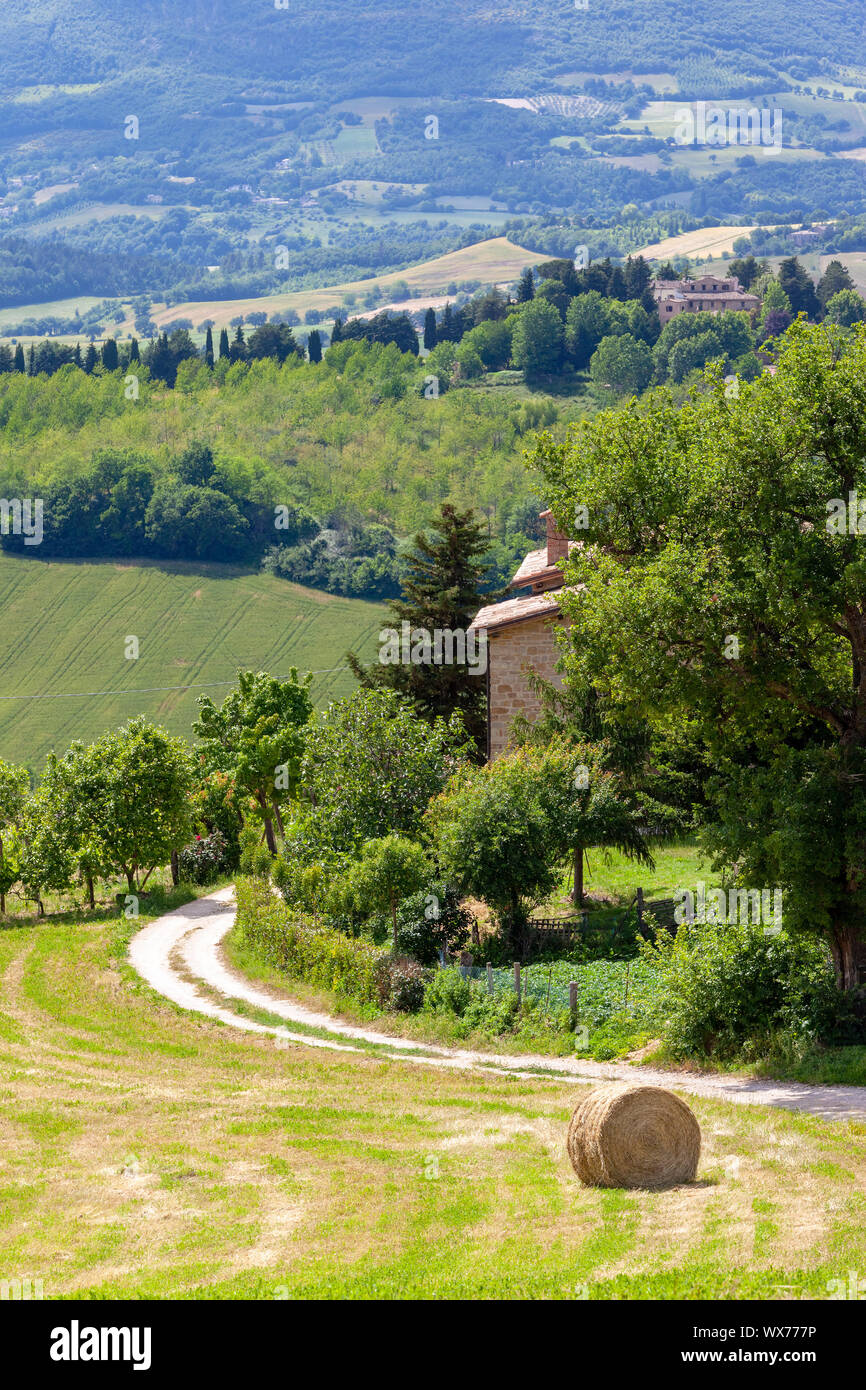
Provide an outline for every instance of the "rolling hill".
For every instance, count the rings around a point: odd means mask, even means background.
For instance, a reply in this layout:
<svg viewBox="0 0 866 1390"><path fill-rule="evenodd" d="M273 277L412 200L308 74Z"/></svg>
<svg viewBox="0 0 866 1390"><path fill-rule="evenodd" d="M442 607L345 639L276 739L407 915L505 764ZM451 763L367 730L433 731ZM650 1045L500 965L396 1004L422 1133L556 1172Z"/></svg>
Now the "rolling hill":
<svg viewBox="0 0 866 1390"><path fill-rule="evenodd" d="M0 595L9 637L0 656L0 757L27 765L37 776L48 751L62 752L73 739L89 740L141 712L188 739L201 686L218 702L228 692L239 665L285 675L291 666L314 671L313 694L320 706L354 688L355 680L342 663L347 649L372 654L383 611L374 604L303 588L270 576L217 565L125 563L58 563L0 555ZM125 658L125 644L132 635L139 639L139 659Z"/></svg>

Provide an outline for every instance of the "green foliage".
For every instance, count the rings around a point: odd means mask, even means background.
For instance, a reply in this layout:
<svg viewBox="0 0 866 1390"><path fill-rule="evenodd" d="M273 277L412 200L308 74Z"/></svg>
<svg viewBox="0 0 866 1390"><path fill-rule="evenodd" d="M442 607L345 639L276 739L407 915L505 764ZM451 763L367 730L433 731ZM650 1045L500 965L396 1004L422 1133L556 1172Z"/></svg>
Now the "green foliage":
<svg viewBox="0 0 866 1390"><path fill-rule="evenodd" d="M600 388L611 389L617 394L639 394L650 384L653 374L653 360L652 351L646 343L637 340L628 333L617 336L607 336L602 339L590 363L590 374L593 381Z"/></svg>
<svg viewBox="0 0 866 1390"><path fill-rule="evenodd" d="M563 362L565 337L562 319L554 306L543 298L537 297L523 306L514 328L512 340L512 354L515 366L530 376L541 374L554 374L560 371Z"/></svg>
<svg viewBox="0 0 866 1390"><path fill-rule="evenodd" d="M439 863L445 875L461 889L489 903L508 922L512 931L518 930L530 906L551 892L556 882L556 863L562 852L561 845L551 835L549 807L537 765L525 749L480 768L460 772L430 806L427 817Z"/></svg>
<svg viewBox="0 0 866 1390"><path fill-rule="evenodd" d="M414 840L420 836L423 814L431 797L437 794L468 752L466 736L457 717L447 723L439 717L431 724L417 716L408 700L389 689L359 690L315 717L307 730L300 782L300 797L315 817L321 841L341 853L350 854L368 840L376 840L393 832Z"/></svg>
<svg viewBox="0 0 866 1390"><path fill-rule="evenodd" d="M718 314L702 311L697 313L680 313L664 326L653 351L656 378L660 383L669 380L682 380L688 371L703 365L714 357L722 355L729 363L752 351L755 343L747 314L730 311ZM700 347L690 349L690 355L686 356L687 349L680 346L685 340L699 340ZM678 375L674 377L675 363L674 352L679 347L682 355L676 368Z"/></svg>
<svg viewBox="0 0 866 1390"><path fill-rule="evenodd" d="M73 829L67 814L68 809L49 780L27 800L20 817L20 836L21 848L18 875L26 897L36 900L41 916L44 910L41 898L46 891L66 891L70 886L75 868ZM85 789L79 785L78 794L86 794Z"/></svg>
<svg viewBox="0 0 866 1390"><path fill-rule="evenodd" d="M366 917L387 911L391 913L394 949L397 950L397 908L404 899L417 892L429 876L430 868L423 846L395 833L363 843L358 861L353 863L340 887L339 897L341 901Z"/></svg>
<svg viewBox="0 0 866 1390"><path fill-rule="evenodd" d="M827 951L813 939L767 935L760 926L730 925L707 928L680 928L675 938L660 932L656 945L645 952L657 961L663 989L657 1008L666 1044L673 1057L684 1058L710 1055L722 1061L743 1057L753 1060L762 1056L772 1045L774 1035L784 1031L799 1037L840 1042L859 1041L852 1011L840 1001Z"/></svg>
<svg viewBox="0 0 866 1390"><path fill-rule="evenodd" d="M221 832L217 830L206 836L196 836L195 840L181 849L178 854L180 880L200 885L211 883L231 871L234 866L229 846Z"/></svg>
<svg viewBox="0 0 866 1390"><path fill-rule="evenodd" d="M826 318L828 322L844 327L850 328L866 319L866 304L858 292L853 289L842 289L832 296L826 304Z"/></svg>
<svg viewBox="0 0 866 1390"><path fill-rule="evenodd" d="M855 291L855 286L848 270L840 261L835 259L830 261L820 278L816 290L819 301L826 311L833 297L843 291Z"/></svg>
<svg viewBox="0 0 866 1390"><path fill-rule="evenodd" d="M421 1008L425 993L425 973L417 961L400 954L380 958L376 968L376 982L380 1006L395 1012L416 1012Z"/></svg>
<svg viewBox="0 0 866 1390"><path fill-rule="evenodd" d="M64 827L64 833L83 849L84 856L109 871L126 875L130 893L135 889L139 873L166 863L172 850L183 844L192 828L193 767L189 751L182 741L172 737L140 716L118 730L107 733L91 745L73 744L60 760L51 758L39 794L38 807ZM41 843L36 833L31 838L34 845Z"/></svg>
<svg viewBox="0 0 866 1390"><path fill-rule="evenodd" d="M400 598L389 603L395 633L402 633L402 623L408 623L410 634L416 630L428 634L432 643L435 632L465 634L483 602L480 591L488 573L488 543L473 511L461 512L446 504L428 532L415 535L413 551L407 557ZM484 744L486 727L486 694L484 673L472 672L477 662L436 661L432 649L429 661L381 661L364 670L353 653L347 658L355 675L365 687L387 686L409 697L420 715L434 723L439 716L448 719L457 712L480 751Z"/></svg>
<svg viewBox="0 0 866 1390"><path fill-rule="evenodd" d="M792 910L830 941L840 985L852 989L858 982L857 954L866 922L859 850L866 818L862 781L864 696L852 654L866 638L861 606L866 595L857 534L828 524L852 489L866 491L864 425L866 418L866 334L796 324L781 341L776 376L766 374L729 397L722 384L678 410L663 392L640 407L602 415L563 446L543 437L536 456L554 496L554 510L565 527L577 504L588 506L591 524L584 549L572 551L563 606L581 636L566 659L580 689L588 685L657 726L691 720L725 775L738 768L740 832L726 816L722 851L730 865L741 860L745 843L759 876L746 881L785 889ZM805 882L805 865L816 862L816 834L825 840L820 903Z"/></svg>
<svg viewBox="0 0 866 1390"><path fill-rule="evenodd" d="M300 922L286 905L274 896L267 882L258 878L240 878L236 885L238 913L237 918L245 942L266 962L290 976L336 992L361 1004L378 1004L377 966L384 953L367 941L348 937L342 932Z"/></svg>
<svg viewBox="0 0 866 1390"><path fill-rule="evenodd" d="M281 806L297 789L303 746L303 730L312 712L312 702L309 694L310 676L299 679L296 668L292 668L287 679L280 681L264 673L238 670L238 688L227 696L219 709L208 696L199 697L200 715L192 730L201 741L207 766L231 776L239 789L253 799L264 822L269 848L273 854L276 848L272 825L273 817L281 824Z"/></svg>
<svg viewBox="0 0 866 1390"><path fill-rule="evenodd" d="M397 949L425 966L436 966L440 950L452 954L466 945L474 919L470 910L462 904L458 893L452 886L432 881L420 891L405 898L397 908Z"/></svg>

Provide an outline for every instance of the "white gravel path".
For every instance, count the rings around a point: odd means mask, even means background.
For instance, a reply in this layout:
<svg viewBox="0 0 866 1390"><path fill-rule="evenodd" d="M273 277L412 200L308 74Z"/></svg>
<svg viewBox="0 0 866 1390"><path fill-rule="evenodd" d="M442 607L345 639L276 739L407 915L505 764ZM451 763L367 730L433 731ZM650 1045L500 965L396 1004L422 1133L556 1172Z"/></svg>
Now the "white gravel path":
<svg viewBox="0 0 866 1390"><path fill-rule="evenodd" d="M360 1052L371 1044L389 1049L387 1060L445 1068L506 1071L522 1076L548 1071L558 1080L576 1082L620 1080L662 1085L689 1094L805 1112L830 1120L866 1120L866 1087L835 1085L827 1086L653 1069L649 1067L529 1054L502 1055L421 1043L347 1023L294 1002L245 977L226 964L220 945L234 922L233 888L227 888L178 908L142 929L130 942L129 957L138 974L158 992L181 1007L205 1015L242 1030L272 1035L281 1040L329 1050ZM297 1025L328 1032L325 1038L279 1026L262 1024L237 1014L229 1003L234 998ZM227 1002L221 1003L212 998L214 992Z"/></svg>

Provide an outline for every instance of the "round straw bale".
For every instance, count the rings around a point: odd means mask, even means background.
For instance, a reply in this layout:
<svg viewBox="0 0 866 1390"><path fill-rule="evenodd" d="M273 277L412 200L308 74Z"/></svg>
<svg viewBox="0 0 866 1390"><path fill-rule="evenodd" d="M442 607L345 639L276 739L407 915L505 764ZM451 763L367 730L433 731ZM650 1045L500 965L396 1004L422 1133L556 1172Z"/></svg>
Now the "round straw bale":
<svg viewBox="0 0 866 1390"><path fill-rule="evenodd" d="M610 1085L593 1090L575 1109L568 1130L567 1147L572 1164L582 1182L587 1185L622 1188L660 1188L694 1180L700 1155L701 1133L697 1120L688 1105L676 1095L662 1087Z"/></svg>

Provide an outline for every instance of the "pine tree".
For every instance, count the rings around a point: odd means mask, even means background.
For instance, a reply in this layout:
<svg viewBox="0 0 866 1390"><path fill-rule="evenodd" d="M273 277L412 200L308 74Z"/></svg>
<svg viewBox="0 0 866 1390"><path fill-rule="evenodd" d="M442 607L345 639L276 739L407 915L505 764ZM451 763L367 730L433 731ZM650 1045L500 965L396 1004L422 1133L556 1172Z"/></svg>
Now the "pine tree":
<svg viewBox="0 0 866 1390"><path fill-rule="evenodd" d="M788 296L794 316L803 311L810 319L820 317L821 307L812 279L795 256L781 261L777 273L777 280Z"/></svg>
<svg viewBox="0 0 866 1390"><path fill-rule="evenodd" d="M535 291L533 271L531 267L526 267L520 277L517 290L517 303L525 303L531 301L534 297Z"/></svg>
<svg viewBox="0 0 866 1390"><path fill-rule="evenodd" d="M427 308L425 315L423 333L423 344L425 349L430 350L436 346L437 338L437 334L435 312L432 308Z"/></svg>
<svg viewBox="0 0 866 1390"><path fill-rule="evenodd" d="M317 329L313 329L309 335L307 345L308 354L310 363L318 363L322 361L322 354L321 335Z"/></svg>
<svg viewBox="0 0 866 1390"><path fill-rule="evenodd" d="M26 370L25 358L22 345L19 343L15 350L13 371L14 370L23 374Z"/></svg>
<svg viewBox="0 0 866 1390"><path fill-rule="evenodd" d="M335 318L330 341L332 345L343 340L343 335L342 331L343 327L343 321L339 318Z"/></svg>
<svg viewBox="0 0 866 1390"><path fill-rule="evenodd" d="M624 275L628 299L641 300L648 288L652 277L649 264L642 256L627 257Z"/></svg>
<svg viewBox="0 0 866 1390"><path fill-rule="evenodd" d="M229 358L230 354L230 348L227 328L223 327L220 333L219 346L219 353L220 359Z"/></svg>
<svg viewBox="0 0 866 1390"><path fill-rule="evenodd" d="M119 366L119 355L116 340L110 338L103 344L102 355L102 365L106 371L115 371Z"/></svg>
<svg viewBox="0 0 866 1390"><path fill-rule="evenodd" d="M834 260L829 263L820 280L817 287L817 295L822 307L826 310L827 305L832 297L843 290L855 290L856 287L846 267L839 260Z"/></svg>
<svg viewBox="0 0 866 1390"><path fill-rule="evenodd" d="M430 534L419 533L414 540L415 553L409 559L407 572L401 583L402 598L388 603L398 633L405 621L411 629L423 629L432 642L436 632L465 632L483 603L478 589L488 567L482 561L488 547L482 526L475 522L473 511L460 512L450 505L444 504ZM353 652L346 659L359 681L367 687L386 685L410 697L420 715L432 721L438 714L447 718L457 710L482 754L486 741L486 681L483 674L472 675L466 663L375 664L364 670Z"/></svg>
<svg viewBox="0 0 866 1390"><path fill-rule="evenodd" d="M204 353L204 359L207 366L212 369L214 365L214 350L212 329L209 325L206 331L206 337Z"/></svg>
<svg viewBox="0 0 866 1390"><path fill-rule="evenodd" d="M622 268L619 266L613 266L610 273L610 277L608 282L607 297L623 301L629 297L628 294L626 278Z"/></svg>

